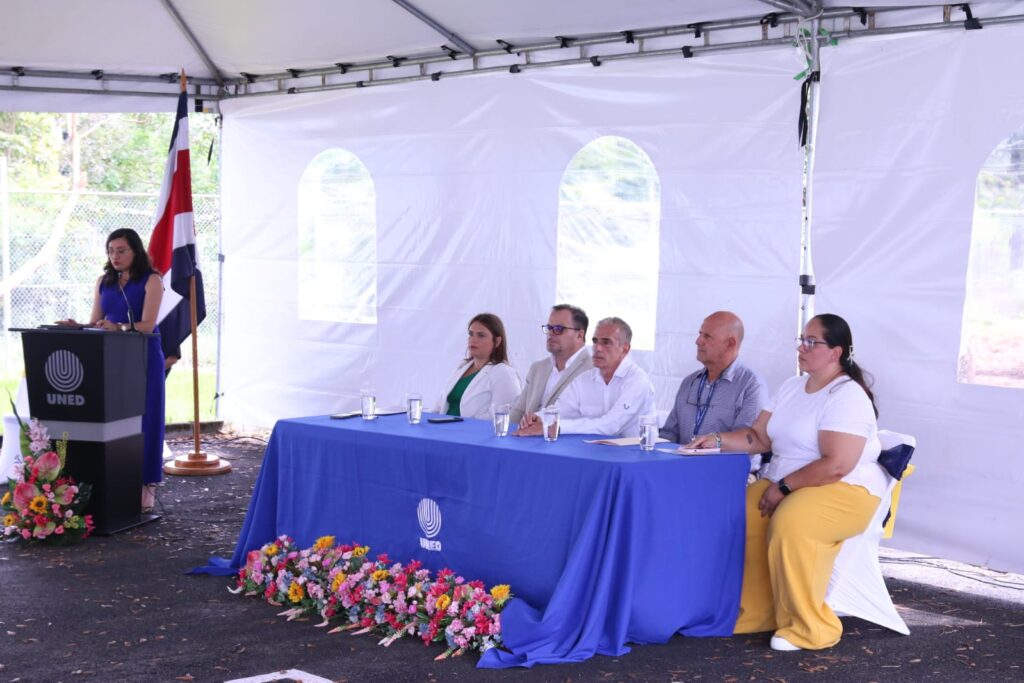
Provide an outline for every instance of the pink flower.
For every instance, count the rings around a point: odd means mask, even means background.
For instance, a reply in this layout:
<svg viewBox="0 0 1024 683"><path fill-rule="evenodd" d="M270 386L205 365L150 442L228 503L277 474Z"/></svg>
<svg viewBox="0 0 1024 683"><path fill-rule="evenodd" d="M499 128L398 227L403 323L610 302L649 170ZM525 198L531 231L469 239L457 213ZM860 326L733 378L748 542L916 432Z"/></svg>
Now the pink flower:
<svg viewBox="0 0 1024 683"><path fill-rule="evenodd" d="M22 529L21 534L24 539L28 539L31 538L31 532L27 529Z"/></svg>
<svg viewBox="0 0 1024 683"><path fill-rule="evenodd" d="M46 451L37 461L33 467L33 474L43 481L52 481L57 478L61 468L59 456L55 451Z"/></svg>
<svg viewBox="0 0 1024 683"><path fill-rule="evenodd" d="M54 529L54 533L59 535L64 533L64 527L62 526L58 526Z"/></svg>
<svg viewBox="0 0 1024 683"><path fill-rule="evenodd" d="M34 484L23 482L16 485L13 498L15 505L19 510L28 508L30 501L41 493Z"/></svg>

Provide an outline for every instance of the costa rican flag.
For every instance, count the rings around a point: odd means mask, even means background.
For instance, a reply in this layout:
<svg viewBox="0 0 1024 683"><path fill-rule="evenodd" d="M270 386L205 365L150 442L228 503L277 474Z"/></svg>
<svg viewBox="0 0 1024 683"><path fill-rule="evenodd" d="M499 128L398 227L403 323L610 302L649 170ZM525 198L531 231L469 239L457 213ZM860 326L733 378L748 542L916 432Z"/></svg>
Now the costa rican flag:
<svg viewBox="0 0 1024 683"><path fill-rule="evenodd" d="M190 308L188 299L190 294L189 278L194 275L196 279L196 325L202 322L206 314L201 272L198 268L191 188L187 94L183 91L179 97L175 124L171 139L156 215L156 221L148 251L153 267L163 275L164 290L158 320L165 356L175 351L191 332Z"/></svg>

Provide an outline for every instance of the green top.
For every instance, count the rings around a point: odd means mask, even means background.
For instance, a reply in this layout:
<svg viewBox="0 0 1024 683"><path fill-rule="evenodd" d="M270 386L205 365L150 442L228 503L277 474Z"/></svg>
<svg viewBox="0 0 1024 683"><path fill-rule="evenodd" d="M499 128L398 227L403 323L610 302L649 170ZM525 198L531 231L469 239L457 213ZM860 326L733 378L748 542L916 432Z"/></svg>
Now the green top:
<svg viewBox="0 0 1024 683"><path fill-rule="evenodd" d="M460 405L463 394L467 388L479 371L477 371L463 377L457 381L447 396L448 409L446 414L454 416L460 416Z"/></svg>

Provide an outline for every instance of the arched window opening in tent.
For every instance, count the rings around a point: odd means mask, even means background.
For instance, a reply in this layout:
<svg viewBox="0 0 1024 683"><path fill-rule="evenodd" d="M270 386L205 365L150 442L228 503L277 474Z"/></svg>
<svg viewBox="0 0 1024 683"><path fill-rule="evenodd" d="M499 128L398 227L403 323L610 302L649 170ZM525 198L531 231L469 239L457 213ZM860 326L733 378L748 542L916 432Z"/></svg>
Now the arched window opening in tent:
<svg viewBox="0 0 1024 683"><path fill-rule="evenodd" d="M369 171L356 155L344 149L331 149L318 154L305 169L299 183L298 222L299 243L298 258L298 315L300 319L369 324L376 323L377 293L377 238L375 186Z"/></svg>
<svg viewBox="0 0 1024 683"><path fill-rule="evenodd" d="M606 136L594 140L581 149L569 163L560 185L558 218L556 300L581 306L593 322L608 316L617 316L627 320L633 331L633 348L654 350L659 266L659 244L661 197L659 176L649 156L636 144L622 137Z"/></svg>
<svg viewBox="0 0 1024 683"><path fill-rule="evenodd" d="M1024 387L1024 126L999 144L983 165L978 175L962 327L958 377L960 382L993 386Z"/></svg>

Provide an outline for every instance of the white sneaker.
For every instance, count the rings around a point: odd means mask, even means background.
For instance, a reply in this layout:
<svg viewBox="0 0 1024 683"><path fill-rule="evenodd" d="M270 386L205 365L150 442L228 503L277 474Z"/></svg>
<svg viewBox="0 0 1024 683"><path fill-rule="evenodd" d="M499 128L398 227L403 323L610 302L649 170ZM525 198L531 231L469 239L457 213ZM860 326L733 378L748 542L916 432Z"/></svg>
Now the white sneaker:
<svg viewBox="0 0 1024 683"><path fill-rule="evenodd" d="M772 636L770 645L772 649L778 651L799 651L803 649L791 643L781 636Z"/></svg>

